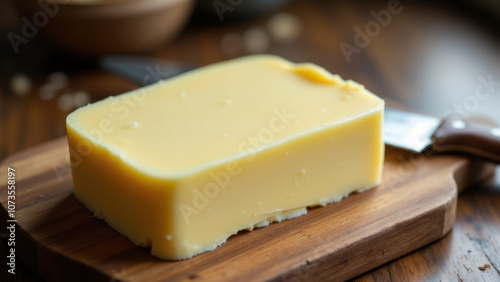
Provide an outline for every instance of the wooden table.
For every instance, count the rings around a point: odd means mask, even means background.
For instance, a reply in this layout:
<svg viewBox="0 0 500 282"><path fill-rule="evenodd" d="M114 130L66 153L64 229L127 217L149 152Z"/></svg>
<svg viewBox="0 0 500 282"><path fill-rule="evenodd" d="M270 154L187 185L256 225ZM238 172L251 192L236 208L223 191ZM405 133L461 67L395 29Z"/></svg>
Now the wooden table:
<svg viewBox="0 0 500 282"><path fill-rule="evenodd" d="M153 56L160 58L181 61L197 65L203 65L247 54L244 48L228 54L222 50L220 44L223 37L231 32L241 37L246 31L256 28L265 28L269 19L278 12L290 13L300 20L302 28L298 37L290 43L286 43L271 39L265 52L280 55L294 61L307 61L316 63L335 73L362 83L373 92L411 109L440 116L447 115L493 119L500 124L500 35L498 24L474 7L439 4L416 1L405 1L393 6L392 1L294 1L281 9L257 19L240 22L216 22L210 25L192 22L175 41ZM59 110L56 98L67 92L82 90L90 93L92 102L133 89L136 85L97 68L92 64L75 63L54 55L35 39L22 47L19 54L14 55L6 37L2 35L0 48L0 159L15 153L61 136L65 135L65 117L70 111ZM489 182L470 188L459 196L456 221L453 230L442 239L353 279L358 281L376 280L487 281L500 279L500 168L497 176ZM63 71L70 77L67 86L57 91L57 97L48 101L41 100L38 95L40 88L49 83L47 76L54 71ZM28 95L21 97L14 95L9 89L10 76L21 71L32 77L32 89ZM40 280L27 267L18 261L16 279L27 281ZM0 248L2 252L0 263L5 266L6 247L3 243ZM479 85L483 85L488 92L477 92ZM10 278L3 270L0 281ZM486 264L492 265L484 271L477 268ZM365 32L362 36L357 29Z"/></svg>

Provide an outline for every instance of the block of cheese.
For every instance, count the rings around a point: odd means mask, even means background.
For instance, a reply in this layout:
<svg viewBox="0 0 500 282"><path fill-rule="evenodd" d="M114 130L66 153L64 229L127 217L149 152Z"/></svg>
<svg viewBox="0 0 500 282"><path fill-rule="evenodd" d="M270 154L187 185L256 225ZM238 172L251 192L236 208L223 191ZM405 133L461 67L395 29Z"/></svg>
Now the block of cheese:
<svg viewBox="0 0 500 282"><path fill-rule="evenodd" d="M76 110L66 118L75 196L98 217L103 219L112 227L138 245L151 248L152 254L163 259L185 259L217 247L238 231L266 225L305 214L308 208L338 201L352 192L370 189L380 183L383 160L382 124L384 101L353 81L346 81L313 64L295 64L276 56L255 55L210 65L153 85L103 100Z"/></svg>

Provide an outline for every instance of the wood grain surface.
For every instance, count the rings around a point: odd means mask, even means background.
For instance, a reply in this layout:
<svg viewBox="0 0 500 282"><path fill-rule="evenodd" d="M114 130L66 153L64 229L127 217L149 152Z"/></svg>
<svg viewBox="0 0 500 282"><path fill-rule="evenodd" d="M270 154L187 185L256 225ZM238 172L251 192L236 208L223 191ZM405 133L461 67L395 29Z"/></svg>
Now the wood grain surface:
<svg viewBox="0 0 500 282"><path fill-rule="evenodd" d="M295 0L280 9L257 18L239 22L191 23L174 42L150 56L162 59L182 61L199 66L247 54L244 49L230 54L221 49L221 39L229 33L243 38L247 31L256 28L266 29L267 21L280 12L292 14L298 18L302 27L299 36L292 42L284 43L271 39L265 52L280 55L294 61L309 61L322 65L330 71L363 83L370 90L385 98L392 98L404 106L417 111L441 116L456 115L463 117L490 118L500 123L500 87L494 86L487 98L475 101L475 88L481 84L480 77L500 82L500 34L498 18L467 4L476 1L400 1L403 11L391 17L390 23L371 38L370 42L348 62L338 46L343 42L353 44L356 27L363 28L374 19L372 13L387 9L389 0L359 1ZM55 54L43 45L38 35L19 47L20 51L16 54L6 36L11 31L20 32L22 16L12 11L11 1L0 0L0 160L48 141L65 135L65 117L71 111L58 109L58 98L67 93L83 90L90 94L91 100L95 101L133 89L136 85L100 70L92 62L72 59ZM464 281L500 281L500 171L497 166L497 176L488 182L469 188L458 197L456 221L452 230L444 238L354 278L355 281L389 280ZM40 89L48 83L48 76L54 72L64 72L68 78L66 86L58 90L54 99L42 100L39 96ZM1 267L0 281L41 281L23 262L18 260L16 264L16 276L11 276ZM30 92L24 96L16 96L10 88L10 79L19 72L28 75L32 83ZM0 263L4 268L7 249L5 244L0 244ZM477 268L486 264L492 265L483 271ZM0 233L7 233L2 226Z"/></svg>
<svg viewBox="0 0 500 282"><path fill-rule="evenodd" d="M388 148L386 155L382 185L363 193L354 194L338 203L311 209L307 215L255 230L251 232L242 231L214 250L184 261L162 261L149 254L149 250L135 246L126 238L92 215L73 195L68 149L65 137L20 153L5 160L0 166L0 171L7 171L9 167L16 170L16 200L15 217L18 226L17 251L20 258L42 278L50 281L103 281L107 280L152 281L210 280L208 281L323 279L345 280L356 276L438 239L448 233L454 223L458 191L491 175L494 168L492 164L459 157L415 155ZM0 177L0 193L7 194L7 176ZM2 220L7 221L7 201L4 197L2 201Z"/></svg>

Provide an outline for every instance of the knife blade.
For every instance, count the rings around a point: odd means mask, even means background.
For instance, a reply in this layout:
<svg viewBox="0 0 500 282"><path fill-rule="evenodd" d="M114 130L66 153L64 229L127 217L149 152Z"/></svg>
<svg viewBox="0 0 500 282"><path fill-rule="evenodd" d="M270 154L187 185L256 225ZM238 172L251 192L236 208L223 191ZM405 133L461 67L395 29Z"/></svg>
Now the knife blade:
<svg viewBox="0 0 500 282"><path fill-rule="evenodd" d="M500 163L500 127L495 127L485 124L468 121L458 118L448 118L442 119L417 113L385 107L383 137L385 144L399 148L419 153L429 148L434 152L459 152L483 158L496 163ZM108 55L100 58L100 66L104 69L144 86L187 72L196 67L176 62L133 56Z"/></svg>
<svg viewBox="0 0 500 282"><path fill-rule="evenodd" d="M107 55L99 58L99 63L100 67L117 75L143 86L149 85L157 82L161 80L170 78L188 71L194 69L194 66L177 62L165 60L152 59L139 56L121 55Z"/></svg>
<svg viewBox="0 0 500 282"><path fill-rule="evenodd" d="M396 147L420 153L421 152L432 144L432 135L437 129L441 123L441 120L437 118L416 113L386 107L385 110L384 115L383 138L385 143Z"/></svg>

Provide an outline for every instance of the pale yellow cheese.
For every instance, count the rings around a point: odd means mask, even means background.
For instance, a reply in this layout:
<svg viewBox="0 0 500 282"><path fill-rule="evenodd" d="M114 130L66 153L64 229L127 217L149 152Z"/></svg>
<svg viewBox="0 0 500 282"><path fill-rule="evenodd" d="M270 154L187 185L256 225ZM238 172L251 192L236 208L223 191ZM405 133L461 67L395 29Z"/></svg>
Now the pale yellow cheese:
<svg viewBox="0 0 500 282"><path fill-rule="evenodd" d="M101 101L79 109L68 116L67 127L74 183L74 195L97 216L138 245L151 248L153 255L165 259L184 259L215 248L240 230L266 226L270 223L302 215L308 212L306 208L338 201L352 192L372 188L380 182L383 160L382 122L384 101L353 81L346 81L313 64L294 64L275 56L260 55L214 64L150 86Z"/></svg>

